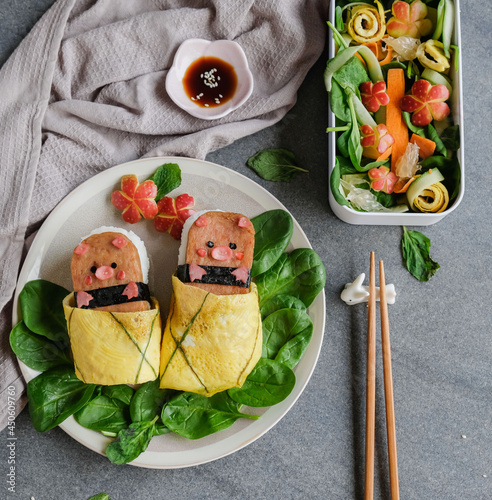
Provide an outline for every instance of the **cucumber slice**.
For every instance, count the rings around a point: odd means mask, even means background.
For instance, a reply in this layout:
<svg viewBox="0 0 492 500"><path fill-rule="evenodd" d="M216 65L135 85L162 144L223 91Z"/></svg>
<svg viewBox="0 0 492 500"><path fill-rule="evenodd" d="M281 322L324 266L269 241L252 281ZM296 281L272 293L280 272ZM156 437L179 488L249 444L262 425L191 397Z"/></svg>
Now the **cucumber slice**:
<svg viewBox="0 0 492 500"><path fill-rule="evenodd" d="M447 77L440 73L436 71L429 68L426 68L422 73L422 78L428 81L433 85L442 84L446 86L451 94L453 90L452 84Z"/></svg>

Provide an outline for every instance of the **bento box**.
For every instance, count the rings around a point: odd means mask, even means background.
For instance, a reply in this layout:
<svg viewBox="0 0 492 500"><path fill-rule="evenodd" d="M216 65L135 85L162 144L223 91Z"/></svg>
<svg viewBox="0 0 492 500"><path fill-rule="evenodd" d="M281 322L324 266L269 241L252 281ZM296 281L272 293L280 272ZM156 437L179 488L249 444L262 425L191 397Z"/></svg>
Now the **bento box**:
<svg viewBox="0 0 492 500"><path fill-rule="evenodd" d="M427 13L427 6L420 0L415 0L410 4L405 2L389 1L383 1L383 0L372 2L371 1L351 3L347 1L339 0L335 0L330 3L329 20L332 26L328 30L328 52L329 60L325 74L325 83L329 92L328 107L328 136L329 170L329 202L331 208L337 217L343 221L351 224L372 225L398 225L421 226L425 226L433 224L439 221L458 207L464 195L464 168L463 135L463 126L462 119L463 115L462 82L462 73L461 50L460 18L460 9L459 0L440 0L440 2L436 1L429 5L435 5L434 8L430 7ZM370 159L362 157L362 162L357 165L357 169L355 169L349 174L345 176L342 176L343 168L339 166L341 162L349 165L348 169L350 172L350 163L352 159L352 153L348 154L348 159L343 157L343 155L338 148L339 143L341 148L349 148L345 145L352 139L350 138L344 140L339 137L348 129L350 134L350 122L348 125L343 123L340 118L340 114L337 110L333 111L333 108L337 106L335 99L337 98L331 95L335 91L334 87L329 89L329 85L338 85L339 88L343 88L336 82L332 83L333 79L328 70L330 65L330 61L332 61L336 54L336 50L337 45L345 44L344 48L350 47L353 52L357 49L352 49L352 45L354 45L353 40L350 41L351 35L346 32L349 31L348 23L350 22L359 23L358 27L363 29L365 28L373 34L374 30L370 23L372 22L369 15L369 18L360 13L360 20L352 21L348 17L349 13L353 16L352 12L347 12L347 10L354 9L371 10L376 13L376 18L378 10L383 17L385 17L386 29L388 26L388 21L396 21L400 24L396 29L401 28L401 22L402 20L397 18L399 16L404 18L407 14L407 20L410 21L419 17L419 12L415 12L420 9L422 5L416 5L414 8L412 4L418 2L423 5L422 10L426 12L429 18L435 17L430 21L433 23L431 32L426 36L421 37L422 42L414 42L424 44L426 40L434 38L432 34L437 32L435 30L438 23L438 19L443 19L444 16L438 17L439 13L446 7L450 8L454 8L452 24L452 33L450 30L448 25L447 37L452 36L448 40L448 44L451 48L448 54L450 54L449 61L449 68L441 74L435 74L439 71L427 71L425 75L432 74L437 76L437 81L433 81L428 87L433 87L439 83L445 83L448 89L449 95L446 101L448 105L449 109L447 117L442 121L437 122L437 119L430 124L423 126L414 125L412 121L408 121L415 117L415 114L407 113L406 116L406 123L403 127L407 127L408 133L408 139L410 143L410 137L414 142L414 136L413 129L425 139L425 136L429 130L433 129L432 133L434 134L435 141L430 141L430 143L434 142L437 146L439 153L433 153L436 155L444 156L444 158L440 158L437 160L437 156L432 158L422 159L419 156L418 163L418 167L419 171L413 173L416 175L410 179L409 184L410 187L406 186L406 190L404 184L405 179L393 175L394 167L392 164L392 156L396 157L395 148L391 155L384 159L384 154L378 157L382 160L378 161L377 155L380 154L376 152L376 156L370 156ZM413 204L414 197L414 192L416 192L417 184L414 184L414 190L410 191L412 185L411 181L420 177L425 177L421 174L425 173L428 174L434 171L434 175L437 175L436 168L431 168L427 170L421 167L421 163L424 165L431 165L436 163L440 166L442 164L447 165L452 163L452 173L447 173L449 176L447 181L443 180L442 182L447 185L448 189L447 193L448 199L445 208L438 211L419 211L420 205ZM345 200L348 194L352 193L350 185L347 189L342 186L349 186L344 182L342 182L342 178L346 178L357 187L357 183L366 183L363 187L366 191L363 195L372 196L367 194L367 192L371 192L375 194L377 199L386 199L385 200L394 199L399 201L397 202L390 202L395 204L388 207L384 206L383 211L379 211L379 205L377 205L377 211L367 211L357 205L357 203L352 204L352 202ZM374 124L385 123L386 115L389 122L390 118L390 111L388 107L387 114L380 115L382 114L379 112L383 110L383 106L389 99L384 98L375 106L382 108L374 112L375 107L369 108L373 111L368 113L367 120ZM442 131L448 126L452 126L455 135L454 139L454 149L448 150L445 149L446 146L440 141L439 136L436 139L435 134L442 134ZM419 74L419 69L425 71L426 67L422 66L419 62L421 60L416 60L416 64L412 64L412 69L418 76L413 75L413 79L406 80L405 87L405 94L416 92L413 88L412 82L425 78ZM366 87L362 87L353 93L358 95L359 99L354 99L356 102L356 107L358 101L359 107L363 99L366 106L369 99L368 98L367 93L374 92L376 91L376 84L372 83ZM365 145L368 142L364 142L365 136L362 132L361 120L358 119L358 127L360 136L358 136L356 131L356 138L361 137L361 144L364 144L363 148L354 141L353 144L355 144L354 149L357 147L365 152L366 150ZM407 158L412 158L410 153L419 155L419 150L421 154L428 153L424 144L421 150L412 146L412 151L408 148L405 158L408 164ZM423 191L424 194L420 193L423 197L424 207L426 201L433 202L432 196L433 196L432 192ZM367 69L368 74L371 76L371 68L370 63L368 63L361 57L354 53L364 65ZM442 49L437 54L435 61L433 55L424 54L432 61L431 65L437 61L439 63L439 53L442 53ZM386 189L392 193L389 195L386 192L382 193L373 191L372 187L373 185L376 189L383 186L382 190ZM391 192L391 189L396 189L396 187L391 188L391 182L396 182L396 180L401 181L397 184L398 190L394 192ZM392 66L398 66L399 60L397 60L395 65L395 58L389 60L386 52L385 61L392 60ZM338 22L338 28L344 27L345 33L332 30L332 27L336 29L337 20ZM353 24L350 33L354 36L354 31L357 27L357 24ZM389 72L382 63L379 67L386 71L385 75L388 76ZM399 137L401 143L404 137L404 131L401 135L399 131ZM405 78L407 78L410 74L409 70L405 70ZM398 3L397 7L397 12L394 11L394 3ZM391 26L393 34L395 29L394 22ZM378 138L378 126L374 129ZM362 114L367 113L367 109L362 109ZM351 114L355 121L355 115L359 119L359 115ZM419 124L420 124L419 120L421 116L414 120ZM411 200L413 210L409 208L410 205L409 200ZM403 14L398 10L401 6L403 10ZM443 176L435 178L438 180L442 180ZM428 22L423 20L424 16L421 14L422 22ZM420 185L424 185L426 187L422 182L423 179L420 179ZM439 45L434 42L431 42L431 45ZM375 53L373 48L370 49L377 55L377 48ZM387 131L383 131L381 134L382 137ZM392 54L400 54L396 50ZM430 194L430 198L426 198L426 194ZM403 26L403 30L408 28L408 26ZM393 78L395 72L391 72L392 78ZM329 131L335 127L336 131ZM340 35L344 36L344 40L341 39ZM403 68L406 63L400 64ZM372 79L374 83L378 78ZM442 85L436 89L437 90L441 89ZM442 104L438 104L437 107L443 106ZM384 116L382 121L379 116ZM386 45L386 51L388 51L388 45ZM379 58L378 58L381 64L383 61ZM401 112L402 117L406 113ZM445 122L446 126L442 126L443 122ZM385 177L389 172L389 177L385 178ZM404 205L408 205L406 211ZM423 25L418 26L423 30L422 26ZM411 65L407 62L407 67ZM373 117L374 121L371 121L371 117ZM416 11L412 12L413 7ZM384 15L384 11L386 11L386 16ZM404 40L402 37L402 46ZM400 121L405 122L403 118ZM381 70L377 69L376 73ZM380 83L379 87L384 84ZM345 91L344 87L341 92ZM448 7L450 3L452 7ZM360 8L356 6L360 4ZM429 27L427 27L427 31L429 31ZM387 91L385 87L383 91ZM344 95L348 95L346 91ZM432 93L435 90L431 89ZM442 98L437 100L442 101ZM431 106L431 111L434 111ZM354 162L357 163L357 158ZM427 174L427 179L430 177ZM380 202L384 205L385 202ZM447 21L449 24L449 17ZM400 158L402 156L400 151ZM343 25L341 22L343 19ZM407 109L413 109L412 107ZM370 172L371 176L368 176ZM380 194L382 194L382 198L381 198ZM403 24L405 20L403 19ZM429 183L428 179L427 184ZM333 67L332 72L333 74ZM401 152L401 145L400 150Z"/></svg>

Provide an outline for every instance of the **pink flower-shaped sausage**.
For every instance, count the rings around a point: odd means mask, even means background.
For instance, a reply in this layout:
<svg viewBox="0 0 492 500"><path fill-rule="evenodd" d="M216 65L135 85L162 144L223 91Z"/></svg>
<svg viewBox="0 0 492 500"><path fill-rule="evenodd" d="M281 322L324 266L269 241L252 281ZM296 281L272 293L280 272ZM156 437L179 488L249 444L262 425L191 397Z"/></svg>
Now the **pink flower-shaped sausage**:
<svg viewBox="0 0 492 500"><path fill-rule="evenodd" d="M378 111L381 105L385 106L389 103L390 99L386 92L386 84L384 81L380 81L374 84L370 81L360 84L359 88L361 96L361 100L364 105L369 112L374 112Z"/></svg>
<svg viewBox="0 0 492 500"><path fill-rule="evenodd" d="M381 155L395 142L393 136L389 134L386 125L380 123L374 130L370 125L364 124L360 130L362 135L361 142L363 149L363 156L373 159L377 159Z"/></svg>
<svg viewBox="0 0 492 500"><path fill-rule="evenodd" d="M426 18L428 10L426 5L420 0L415 0L410 4L401 0L399 0L393 3L392 10L393 15L387 23L387 33L393 37L407 36L413 38L420 38L429 34L432 30L432 22Z"/></svg>
<svg viewBox="0 0 492 500"><path fill-rule="evenodd" d="M161 232L169 232L173 238L179 240L181 236L183 225L187 218L197 212L191 207L194 207L194 198L187 194L183 194L174 199L171 197L163 197L157 204L158 212L154 220L155 229Z"/></svg>
<svg viewBox="0 0 492 500"><path fill-rule="evenodd" d="M445 85L439 84L434 86L426 80L421 79L413 84L410 94L403 97L400 102L400 106L403 111L412 113L412 123L417 126L421 127L429 124L434 120L440 121L445 119L450 113L450 108L445 102L449 97L449 91Z"/></svg>
<svg viewBox="0 0 492 500"><path fill-rule="evenodd" d="M114 191L111 196L111 202L117 209L122 211L123 219L127 222L132 224L138 222L143 217L146 219L153 219L157 213L157 206L155 199L157 192L157 187L153 181L149 180L145 181L140 185L137 178L134 174L123 176L121 182L121 190Z"/></svg>
<svg viewBox="0 0 492 500"><path fill-rule="evenodd" d="M395 173L391 172L389 168L385 166L381 166L377 168L373 168L368 171L368 176L371 181L370 186L374 191L382 191L390 195L393 192L396 181L397 182L398 178Z"/></svg>

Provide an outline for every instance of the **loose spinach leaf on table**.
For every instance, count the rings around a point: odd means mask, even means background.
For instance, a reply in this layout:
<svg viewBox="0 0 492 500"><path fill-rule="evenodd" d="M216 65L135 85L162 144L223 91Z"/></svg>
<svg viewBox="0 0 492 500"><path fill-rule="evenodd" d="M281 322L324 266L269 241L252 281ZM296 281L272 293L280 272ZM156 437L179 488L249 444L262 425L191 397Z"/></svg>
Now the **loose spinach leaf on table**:
<svg viewBox="0 0 492 500"><path fill-rule="evenodd" d="M99 493L89 498L88 500L111 500L108 494L104 493Z"/></svg>
<svg viewBox="0 0 492 500"><path fill-rule="evenodd" d="M293 220L289 213L283 210L278 209L265 212L251 219L255 230L255 237L254 258L250 276L254 277L268 270L278 259L287 247L291 239L293 232Z"/></svg>
<svg viewBox="0 0 492 500"><path fill-rule="evenodd" d="M256 283L260 297L260 308L270 299L277 294L288 294L300 299L308 307L324 287L326 280L326 274L324 265L318 255L312 249L304 248L293 250L290 254L284 253L270 269L266 272L257 277Z"/></svg>
<svg viewBox="0 0 492 500"><path fill-rule="evenodd" d="M55 427L86 405L91 398L96 387L94 384L85 384L78 379L71 366L62 366L47 370L28 382L27 387L27 394L29 401L29 412L35 429L40 432L44 432Z"/></svg>
<svg viewBox="0 0 492 500"><path fill-rule="evenodd" d="M290 182L296 174L301 172L306 173L308 171L298 166L294 153L288 150L281 148L270 148L258 152L247 160L247 165L259 175L262 179L271 181L282 182Z"/></svg>
<svg viewBox="0 0 492 500"><path fill-rule="evenodd" d="M427 281L436 273L439 268L439 264L432 259L430 255L430 239L418 231L410 231L403 225L402 253L405 265L411 274L420 281Z"/></svg>
<svg viewBox="0 0 492 500"><path fill-rule="evenodd" d="M188 392L184 392L173 398L164 406L161 417L164 424L175 433L188 439L198 439L227 428L240 418L257 419L257 416L246 414L240 412L240 405L230 398L226 392L217 393L211 397L208 397Z"/></svg>
<svg viewBox="0 0 492 500"><path fill-rule="evenodd" d="M129 427L118 432L118 436L110 443L106 449L106 455L111 462L118 465L128 463L134 460L147 449L148 445L155 434L155 425L158 418L157 416L152 420L131 423Z"/></svg>
<svg viewBox="0 0 492 500"><path fill-rule="evenodd" d="M231 398L238 403L247 405L253 407L259 407L272 406L281 402L290 394L295 385L295 374L289 367L275 360L263 358L261 358L253 370L249 375L241 388L234 388L227 391Z"/></svg>
<svg viewBox="0 0 492 500"><path fill-rule="evenodd" d="M10 344L13 351L20 360L32 369L40 371L45 371L53 367L66 364L71 365L70 350L68 339L57 342L52 341L45 337L34 333L21 321L12 330L10 336Z"/></svg>
<svg viewBox="0 0 492 500"><path fill-rule="evenodd" d="M281 309L266 317L263 323L263 346L262 357L271 359L275 359L281 349L292 339L298 335L307 339L311 338L313 330L313 323L309 316L305 311L294 309Z"/></svg>
<svg viewBox="0 0 492 500"><path fill-rule="evenodd" d="M51 282L39 279L27 282L19 296L19 300L23 321L30 330L38 335L42 335L51 340L61 342L68 338L67 328L62 303L63 299L69 294L69 291L62 287Z"/></svg>
<svg viewBox="0 0 492 500"><path fill-rule="evenodd" d="M273 297L267 302L263 305L260 311L261 313L262 321L269 315L280 309L288 308L301 310L305 311L306 307L304 303L299 299L290 295L284 294L280 294Z"/></svg>

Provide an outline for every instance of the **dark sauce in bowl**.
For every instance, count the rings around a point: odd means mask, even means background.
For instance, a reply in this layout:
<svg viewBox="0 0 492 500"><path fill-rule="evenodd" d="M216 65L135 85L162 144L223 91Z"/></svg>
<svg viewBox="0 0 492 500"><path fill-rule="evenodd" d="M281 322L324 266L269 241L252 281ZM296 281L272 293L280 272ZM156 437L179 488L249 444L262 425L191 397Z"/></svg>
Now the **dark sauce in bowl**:
<svg viewBox="0 0 492 500"><path fill-rule="evenodd" d="M201 57L193 62L187 69L184 76L183 81L184 88L187 95L194 103L201 107L216 107L223 104L232 98L236 90L237 84L237 76L233 66L227 62L217 57Z"/></svg>

